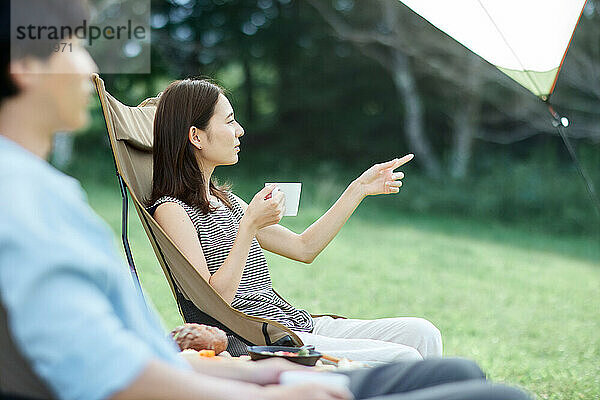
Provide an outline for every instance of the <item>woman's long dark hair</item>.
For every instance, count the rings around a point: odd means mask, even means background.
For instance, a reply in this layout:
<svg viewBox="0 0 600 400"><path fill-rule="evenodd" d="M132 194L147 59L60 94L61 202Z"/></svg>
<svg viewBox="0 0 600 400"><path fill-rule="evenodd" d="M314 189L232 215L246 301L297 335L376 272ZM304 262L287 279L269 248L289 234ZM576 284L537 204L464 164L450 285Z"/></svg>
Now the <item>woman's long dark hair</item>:
<svg viewBox="0 0 600 400"><path fill-rule="evenodd" d="M203 174L195 156L195 147L190 143L188 134L190 127L194 126L201 130L206 130L210 119L213 115L219 96L223 91L220 87L206 80L194 79L186 79L171 83L160 97L155 116L153 132L154 136L153 153L153 175L152 194L146 205L151 206L162 196L172 196L191 206L199 207L204 214L216 210L211 205L207 197ZM210 192L228 207L232 207L227 195L230 186L220 186L211 180L210 185Z"/></svg>

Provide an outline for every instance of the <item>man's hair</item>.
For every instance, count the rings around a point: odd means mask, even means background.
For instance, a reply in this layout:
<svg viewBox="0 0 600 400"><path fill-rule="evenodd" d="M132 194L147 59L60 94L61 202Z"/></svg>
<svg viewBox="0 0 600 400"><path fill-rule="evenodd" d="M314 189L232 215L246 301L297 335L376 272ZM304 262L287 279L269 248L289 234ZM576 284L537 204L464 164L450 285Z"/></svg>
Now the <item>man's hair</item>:
<svg viewBox="0 0 600 400"><path fill-rule="evenodd" d="M10 64L12 60L30 57L41 59L48 59L53 53L53 42L46 40L25 40L19 43L19 47L11 50L11 32L18 27L12 25L17 21L26 21L28 26L53 26L58 27L65 26L76 27L89 17L89 11L86 0L0 0L0 104L7 98L17 94L18 90L10 75Z"/></svg>

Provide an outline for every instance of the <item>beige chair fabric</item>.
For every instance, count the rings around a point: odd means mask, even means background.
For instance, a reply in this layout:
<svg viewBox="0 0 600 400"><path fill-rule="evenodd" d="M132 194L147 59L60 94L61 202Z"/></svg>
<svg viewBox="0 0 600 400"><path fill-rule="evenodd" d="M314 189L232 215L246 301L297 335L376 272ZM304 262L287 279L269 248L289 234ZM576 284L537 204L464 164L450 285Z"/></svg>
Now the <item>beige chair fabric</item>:
<svg viewBox="0 0 600 400"><path fill-rule="evenodd" d="M122 104L107 92L103 80L95 73L92 78L100 100L117 169L129 191L139 217L174 295L177 300L177 290L204 313L222 324L244 341L257 345L267 345L289 336L296 345L302 345L302 341L288 328L278 323L266 319L249 316L231 307L200 275L145 209L141 201L148 198L151 192L152 172L152 129L155 109L158 98L147 99L136 107L130 107Z"/></svg>

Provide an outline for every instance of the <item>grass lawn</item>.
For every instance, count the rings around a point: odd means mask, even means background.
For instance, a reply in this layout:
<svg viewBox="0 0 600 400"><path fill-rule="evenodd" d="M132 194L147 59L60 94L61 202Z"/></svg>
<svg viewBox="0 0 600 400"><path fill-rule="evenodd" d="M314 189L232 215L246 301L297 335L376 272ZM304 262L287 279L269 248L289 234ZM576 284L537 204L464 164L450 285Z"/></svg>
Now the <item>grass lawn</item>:
<svg viewBox="0 0 600 400"><path fill-rule="evenodd" d="M554 237L525 227L515 228L467 220L421 215L407 215L395 210L384 211L372 206L379 200L372 198L366 200L332 243L311 265L300 264L275 255L267 254L275 288L292 303L315 313L331 312L355 318L374 318L394 316L420 316L429 319L441 329L447 356L463 356L476 360L495 381L520 384L542 399L600 399L600 247L598 238ZM136 216L132 214L130 221L131 243L144 288L169 328L181 323L176 306ZM108 221L115 233L120 231L120 199L116 183L109 186L91 182L83 185L88 192L92 206ZM282 223L299 232L321 215L327 205L311 206L305 201L301 206L299 218L286 217Z"/></svg>

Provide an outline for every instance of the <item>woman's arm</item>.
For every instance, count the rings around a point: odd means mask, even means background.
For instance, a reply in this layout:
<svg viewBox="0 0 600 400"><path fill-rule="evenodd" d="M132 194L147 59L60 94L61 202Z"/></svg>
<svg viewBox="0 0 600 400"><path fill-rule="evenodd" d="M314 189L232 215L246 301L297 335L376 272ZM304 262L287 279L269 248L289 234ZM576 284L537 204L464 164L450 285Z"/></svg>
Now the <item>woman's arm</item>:
<svg viewBox="0 0 600 400"><path fill-rule="evenodd" d="M231 305L239 284L255 232L247 223L241 223L233 245L226 259L219 269L211 276L204 256L197 232L191 220L182 206L168 201L158 206L154 214L154 218L204 279Z"/></svg>
<svg viewBox="0 0 600 400"><path fill-rule="evenodd" d="M296 233L281 225L273 225L261 229L255 234L262 248L269 251L300 262L311 263L335 236L360 203L363 197L357 185L354 181L328 211L301 234ZM247 205L242 199L236 198L245 211Z"/></svg>
<svg viewBox="0 0 600 400"><path fill-rule="evenodd" d="M264 199L275 187L267 187L256 194L250 206L252 210L245 214L240 223L236 237L231 249L224 262L215 273L211 275L201 247L197 232L191 220L182 206L171 202L164 203L158 206L154 214L154 218L205 280L231 305L238 288L247 259L252 241L258 229L271 224L275 224L280 221L282 213L282 194L278 193L268 200Z"/></svg>
<svg viewBox="0 0 600 400"><path fill-rule="evenodd" d="M375 165L366 171L358 178L350 184L333 206L327 212L300 234L295 233L286 228L279 225L273 225L260 229L257 234L257 238L262 247L267 250L286 257L310 264L322 250L329 244L352 214L364 197L369 195L398 193L402 184L400 180L405 176L402 172L394 173L393 170L411 160L414 156L410 154L401 158L384 163ZM240 200L243 208L244 203Z"/></svg>

